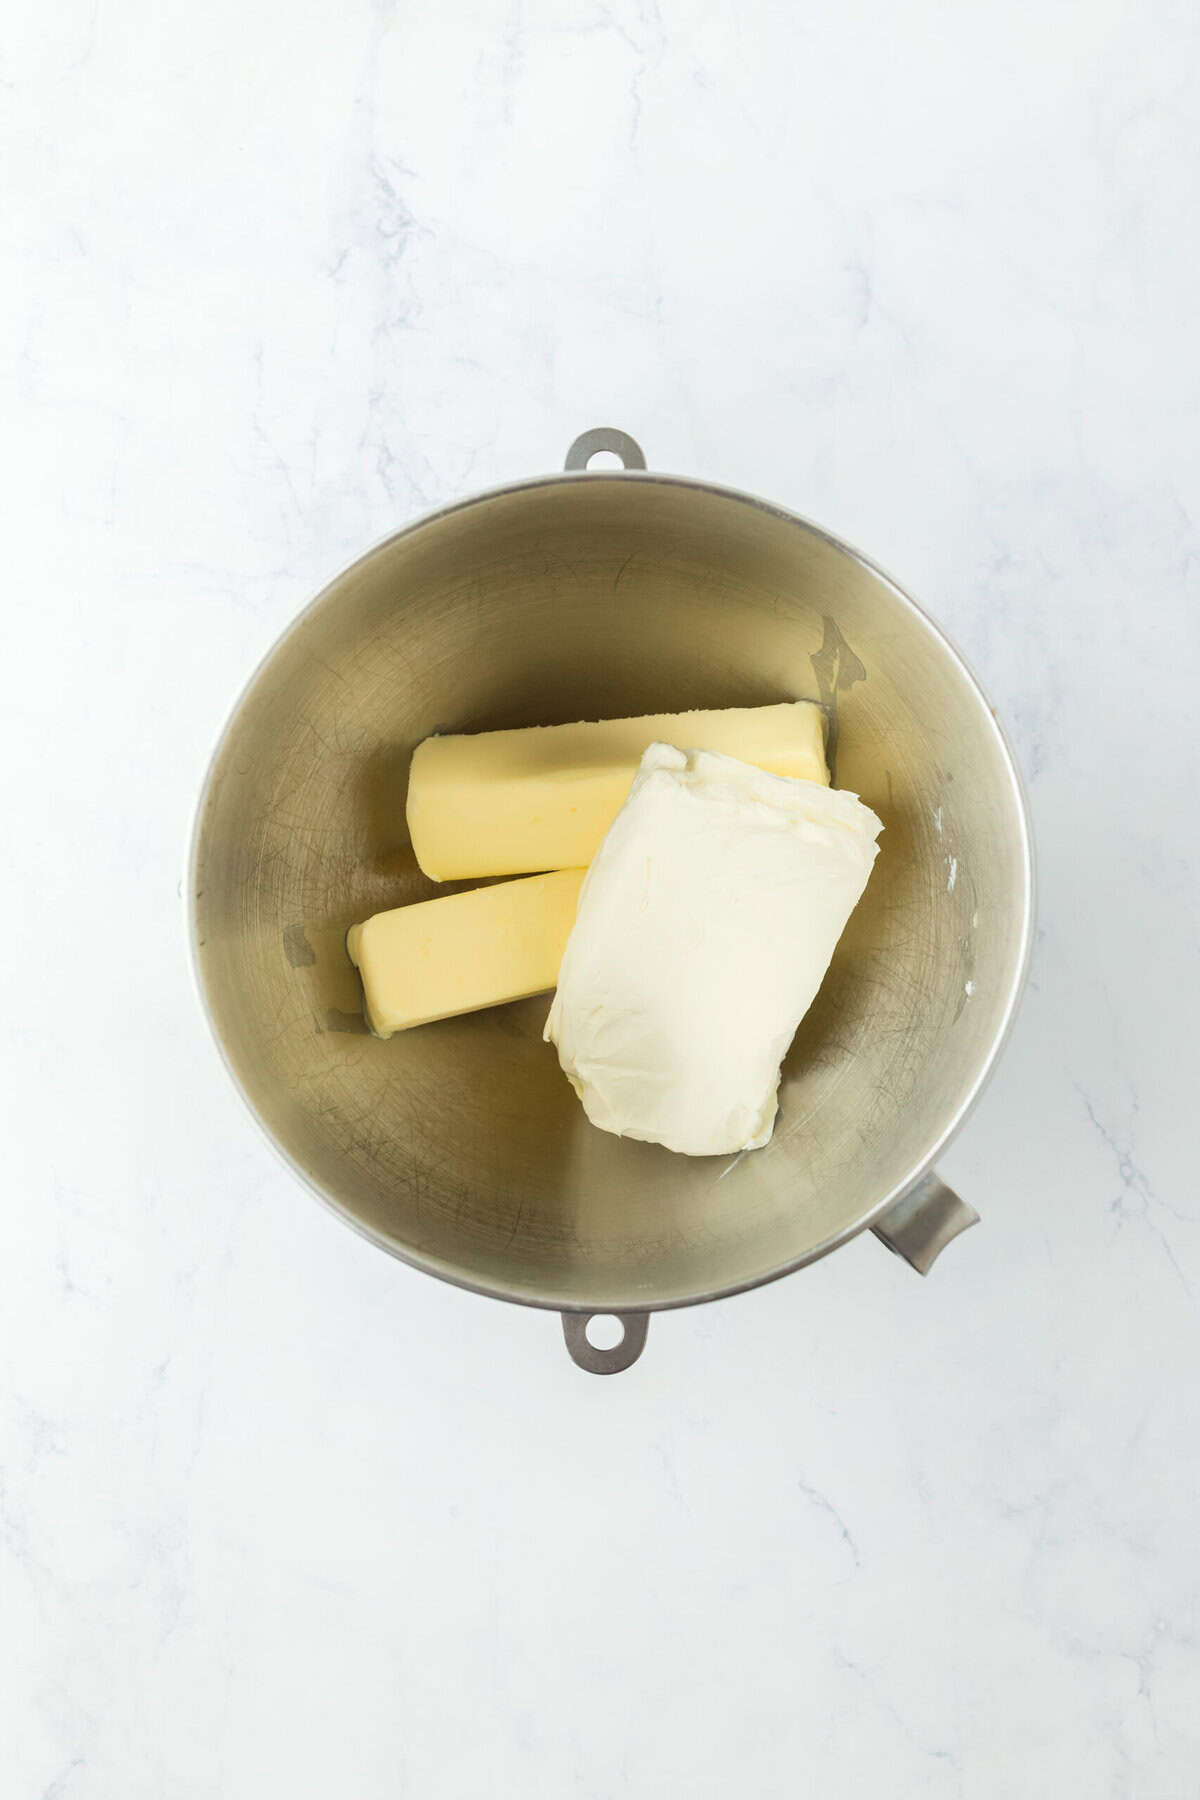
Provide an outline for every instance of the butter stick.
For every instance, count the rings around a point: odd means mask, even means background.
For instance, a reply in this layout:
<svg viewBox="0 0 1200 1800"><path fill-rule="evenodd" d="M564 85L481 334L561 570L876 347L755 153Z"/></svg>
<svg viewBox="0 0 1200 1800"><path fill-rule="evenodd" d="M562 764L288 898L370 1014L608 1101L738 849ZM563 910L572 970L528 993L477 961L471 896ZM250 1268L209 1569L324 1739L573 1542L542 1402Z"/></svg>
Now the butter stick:
<svg viewBox="0 0 1200 1800"><path fill-rule="evenodd" d="M626 798L643 753L654 742L723 753L771 773L828 784L823 715L816 703L800 701L757 707L699 711L425 739L412 755L407 820L417 861L428 877L445 880L581 867L589 863Z"/></svg>
<svg viewBox="0 0 1200 1800"><path fill-rule="evenodd" d="M449 895L379 913L349 930L346 947L362 978L367 1023L380 1038L431 1021L494 1006L554 988L585 870L574 868Z"/></svg>

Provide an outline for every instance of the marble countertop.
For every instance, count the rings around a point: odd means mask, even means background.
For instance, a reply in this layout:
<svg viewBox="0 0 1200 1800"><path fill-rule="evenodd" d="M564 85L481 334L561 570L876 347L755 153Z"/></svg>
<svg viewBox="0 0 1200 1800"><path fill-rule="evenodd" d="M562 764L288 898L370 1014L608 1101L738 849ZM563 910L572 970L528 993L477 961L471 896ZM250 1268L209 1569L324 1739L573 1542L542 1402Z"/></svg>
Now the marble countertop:
<svg viewBox="0 0 1200 1800"><path fill-rule="evenodd" d="M710 0L480 0L446 8L347 3L99 6L20 7L2 46L0 141L15 203L0 251L6 522L4 1248L0 1295L0 1788L21 1800L674 1796L1187 1797L1200 1786L1200 1191L1196 1180L1200 395L1196 10L1180 4L725 6ZM633 431L653 462L774 497L862 546L918 595L968 653L1010 729L1029 784L1040 849L1040 922L1030 992L1000 1071L942 1171L985 1217L922 1281L868 1236L785 1283L658 1321L634 1371L598 1382L567 1362L555 1320L454 1292L383 1257L308 1200L257 1137L212 1050L188 985L179 900L188 817L211 745L243 677L301 605L363 547L435 503L557 464L578 430L605 422Z"/></svg>

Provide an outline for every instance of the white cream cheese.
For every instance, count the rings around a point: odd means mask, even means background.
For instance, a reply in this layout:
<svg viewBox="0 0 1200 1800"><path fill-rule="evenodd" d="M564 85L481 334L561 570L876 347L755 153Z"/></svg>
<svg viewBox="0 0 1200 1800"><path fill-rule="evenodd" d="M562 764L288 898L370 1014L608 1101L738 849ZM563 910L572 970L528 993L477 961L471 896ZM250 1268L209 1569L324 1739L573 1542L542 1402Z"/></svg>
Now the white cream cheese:
<svg viewBox="0 0 1200 1800"><path fill-rule="evenodd" d="M724 755L653 744L645 753L628 798L609 829L585 878L545 1033L595 1126L692 1155L725 1154L766 1145L775 1125L780 1066L798 1024L817 993L845 924L866 885L877 851L878 818L852 794L802 780L771 775Z"/></svg>

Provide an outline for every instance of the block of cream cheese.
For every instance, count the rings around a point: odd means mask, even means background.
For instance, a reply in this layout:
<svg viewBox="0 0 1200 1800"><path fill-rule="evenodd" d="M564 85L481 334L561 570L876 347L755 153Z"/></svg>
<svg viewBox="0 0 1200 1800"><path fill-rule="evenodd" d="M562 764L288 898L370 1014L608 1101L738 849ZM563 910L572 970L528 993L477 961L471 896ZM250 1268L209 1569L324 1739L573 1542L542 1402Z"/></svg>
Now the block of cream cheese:
<svg viewBox="0 0 1200 1800"><path fill-rule="evenodd" d="M800 701L758 707L705 711L430 738L420 744L412 757L407 812L412 845L421 869L434 880L447 880L581 866L589 863L627 795L643 752L655 741L722 752L777 774L827 784L823 713L815 703Z"/></svg>
<svg viewBox="0 0 1200 1800"><path fill-rule="evenodd" d="M818 991L843 928L867 884L882 822L851 793L764 773L725 756L654 745L645 754L631 792L587 872L546 1030L591 1122L609 1132L659 1143L691 1155L725 1154L764 1146L775 1127L780 1066L798 1024Z"/></svg>
<svg viewBox="0 0 1200 1800"><path fill-rule="evenodd" d="M585 870L571 869L448 895L383 912L350 929L346 949L362 977L367 1022L376 1036L387 1037L399 1030L529 996L553 988L574 915Z"/></svg>

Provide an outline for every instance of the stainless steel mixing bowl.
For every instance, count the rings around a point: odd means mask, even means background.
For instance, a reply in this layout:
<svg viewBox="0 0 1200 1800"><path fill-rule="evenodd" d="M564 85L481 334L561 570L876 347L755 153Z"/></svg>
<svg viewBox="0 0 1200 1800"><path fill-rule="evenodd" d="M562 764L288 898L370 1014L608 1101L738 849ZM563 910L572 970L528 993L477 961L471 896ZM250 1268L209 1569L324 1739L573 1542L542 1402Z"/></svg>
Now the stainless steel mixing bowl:
<svg viewBox="0 0 1200 1800"><path fill-rule="evenodd" d="M269 1137L314 1192L377 1244L429 1273L503 1299L560 1310L569 1349L582 1366L609 1373L636 1359L650 1311L714 1299L788 1273L870 1227L923 1271L947 1239L977 1217L929 1172L987 1078L1016 1008L1032 924L1030 832L1019 780L994 714L957 654L915 603L865 558L782 508L698 481L646 472L639 448L621 432L597 431L573 445L564 474L524 481L453 505L399 532L344 572L286 631L239 699L207 777L196 826L190 887L194 954L201 992L230 1071ZM404 822L410 751L428 733L770 702L796 696L826 704L837 784L860 793L886 824L876 871L786 1063L779 1124L768 1148L736 1159L690 1159L591 1128L542 1036L545 998L428 1026L380 1043L366 1034L344 932L372 911L441 892L416 869ZM585 1335L590 1315L620 1314L623 1342L598 1351ZM588 471L590 456L615 448L625 468Z"/></svg>

